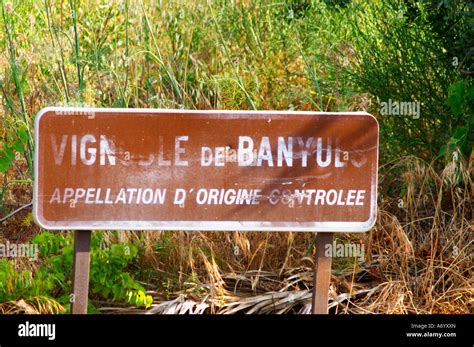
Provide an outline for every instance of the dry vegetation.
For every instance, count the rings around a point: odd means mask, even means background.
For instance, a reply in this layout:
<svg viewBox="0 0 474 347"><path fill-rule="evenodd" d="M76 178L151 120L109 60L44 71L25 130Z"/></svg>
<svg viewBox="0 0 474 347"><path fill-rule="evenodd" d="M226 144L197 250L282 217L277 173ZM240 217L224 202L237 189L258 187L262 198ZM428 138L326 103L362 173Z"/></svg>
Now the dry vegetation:
<svg viewBox="0 0 474 347"><path fill-rule="evenodd" d="M381 182L387 189L394 184L406 187L405 201L409 202L405 208L399 208L399 198L381 192L377 226L363 235L345 234L337 237L355 242L360 240L365 244L366 254L364 261L352 259L334 259L330 294L330 310L336 313L472 313L474 304L472 247L471 200L466 186L471 186L464 162L455 168L452 163L438 176L429 165L414 157L406 157L384 168L387 172ZM196 233L190 232L166 233L171 251L164 256L152 248L154 244L163 240L163 234L146 232L144 237L148 247L142 259L145 265L151 265L160 272L164 283L178 274L177 283L183 283L184 288L166 297L162 291L154 292L156 303L148 313L200 313L204 312L235 313L241 311L249 313L310 313L313 252L307 249L315 235L307 233ZM454 171L458 169L464 173L464 187L453 185ZM125 232L121 237L130 238L139 237L134 232ZM403 168L403 176L390 174L398 168ZM107 306L104 311L131 312L127 309L114 310ZM174 274L167 273L167 269L176 269ZM235 245L239 250L239 255L234 255Z"/></svg>
<svg viewBox="0 0 474 347"><path fill-rule="evenodd" d="M450 163L439 176L430 165L414 157L406 157L381 168L384 173L380 182L384 189L380 191L377 225L369 233L336 235L339 240L364 243L366 259L346 258L334 258L329 307L332 313L473 313L474 291L472 235L473 231L471 198L467 188L473 184L467 174L466 162ZM102 313L238 313L310 313L312 274L314 253L311 246L315 234L307 233L208 232L133 232L123 231L117 233L103 232L104 244L133 243L142 245L142 252L135 270L154 301L150 309L130 308L125 304L97 300L93 301ZM21 300L2 304L1 308L4 313L61 312L54 301L27 302ZM387 193L392 186L405 191L404 195ZM22 270L31 265L23 263Z"/></svg>
<svg viewBox="0 0 474 347"><path fill-rule="evenodd" d="M28 2L9 4L2 1L4 20L0 27L0 85L3 93L0 135L4 148L15 135L14 128L24 126L31 131L32 116L43 106L60 104L106 106L211 109L234 109L367 110L377 115L376 97L366 91L356 90L351 75L359 72L361 48L344 12L325 7L322 2L314 1L323 30L315 30L313 21L306 21L298 8L283 7L280 11L269 5L252 6L253 2L242 1L232 5L186 2L180 7L170 2L160 9L152 3L99 2L77 9L79 37L75 36L75 24L70 12L76 2ZM398 147L390 151L390 136L420 137L414 122L413 133L392 134L398 125L389 119L390 128L382 138L383 160L379 173L379 200L377 225L367 233L336 235L342 242L362 242L365 248L365 259L334 258L329 307L331 313L474 313L472 156L470 163L460 152L447 160L436 158L430 162L411 155L398 157ZM95 296L91 301L102 313L309 313L314 251L312 245L314 233L206 232L117 232L103 231L101 245L136 244L140 255L128 269L153 297L153 303L149 309L131 308L129 304ZM28 150L1 175L1 216L31 201L31 183ZM0 242L27 242L41 230L32 223L31 211L26 209L0 223ZM54 299L36 294L27 298L20 297L0 303L2 313L64 313L64 307ZM15 271L28 271L33 279L44 258L35 263L15 259ZM288 12L301 22L294 27ZM345 67L349 64L355 68L345 76ZM431 154L421 149L420 157L429 158ZM10 39L13 43L13 56L8 49ZM417 152L415 147L399 153Z"/></svg>

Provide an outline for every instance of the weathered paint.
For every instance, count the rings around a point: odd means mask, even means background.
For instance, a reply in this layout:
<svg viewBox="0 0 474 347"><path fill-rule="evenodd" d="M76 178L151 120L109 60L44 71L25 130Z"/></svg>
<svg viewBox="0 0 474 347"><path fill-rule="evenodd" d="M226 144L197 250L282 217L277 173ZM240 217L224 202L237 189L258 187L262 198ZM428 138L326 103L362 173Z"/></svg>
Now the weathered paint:
<svg viewBox="0 0 474 347"><path fill-rule="evenodd" d="M364 112L338 113L264 111L200 111L132 109L44 108L36 117L35 130L36 148L34 198L34 217L43 228L87 230L98 229L234 230L355 232L369 230L375 222L376 210L378 148L378 123L374 117Z"/></svg>

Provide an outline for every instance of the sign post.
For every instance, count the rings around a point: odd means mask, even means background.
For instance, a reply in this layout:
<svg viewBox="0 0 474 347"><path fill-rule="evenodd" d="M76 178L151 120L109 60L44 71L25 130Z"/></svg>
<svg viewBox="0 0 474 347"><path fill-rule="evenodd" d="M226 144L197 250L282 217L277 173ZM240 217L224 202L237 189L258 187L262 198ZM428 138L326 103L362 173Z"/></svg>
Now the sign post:
<svg viewBox="0 0 474 347"><path fill-rule="evenodd" d="M325 255L325 251L326 245L332 245L333 239L333 233L318 233L316 237L316 251L314 267L312 302L312 314L328 314L328 297L331 275L331 268L332 258Z"/></svg>
<svg viewBox="0 0 474 347"><path fill-rule="evenodd" d="M334 232L365 232L374 225L376 216L378 148L378 123L374 117L364 112L338 113L266 111L202 111L131 109L45 108L35 117L35 151L34 217L38 225L51 230L76 230L76 240L73 313L85 311L87 286L81 284L88 275L91 230L163 230L276 231L317 232L313 312L326 313L331 261L324 253L324 245L330 243Z"/></svg>
<svg viewBox="0 0 474 347"><path fill-rule="evenodd" d="M73 271L72 292L70 300L71 302L71 314L87 314L89 281L90 259L91 231L84 231L80 230L74 232L74 254Z"/></svg>

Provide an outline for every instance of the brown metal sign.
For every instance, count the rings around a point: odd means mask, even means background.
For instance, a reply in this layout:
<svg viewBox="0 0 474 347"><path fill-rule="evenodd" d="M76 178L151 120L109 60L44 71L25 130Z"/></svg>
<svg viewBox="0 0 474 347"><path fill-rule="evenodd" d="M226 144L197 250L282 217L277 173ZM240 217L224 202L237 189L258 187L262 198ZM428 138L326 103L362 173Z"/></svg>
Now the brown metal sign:
<svg viewBox="0 0 474 347"><path fill-rule="evenodd" d="M38 224L47 229L156 229L179 230L234 230L355 232L368 230L375 223L376 213L378 146L378 123L374 117L366 113L336 113L257 111L204 111L121 109L45 108L37 115L35 128L36 146L34 201L34 215Z"/></svg>

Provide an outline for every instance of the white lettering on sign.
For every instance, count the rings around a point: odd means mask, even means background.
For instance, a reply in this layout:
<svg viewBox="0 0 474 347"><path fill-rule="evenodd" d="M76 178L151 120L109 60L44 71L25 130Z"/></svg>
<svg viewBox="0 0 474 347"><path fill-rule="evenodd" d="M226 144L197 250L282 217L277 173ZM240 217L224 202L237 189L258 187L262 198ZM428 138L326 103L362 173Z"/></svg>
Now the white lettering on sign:
<svg viewBox="0 0 474 347"><path fill-rule="evenodd" d="M331 190L316 189L294 190L293 192L289 190L273 189L268 197L270 204L274 205L281 203L287 204L292 202L301 205L328 205L351 206L364 206L365 190L342 190L329 189Z"/></svg>
<svg viewBox="0 0 474 347"><path fill-rule="evenodd" d="M238 165L241 166L251 166L254 160L253 145L253 141L251 137L247 136L240 136L239 138L238 151Z"/></svg>
<svg viewBox="0 0 474 347"><path fill-rule="evenodd" d="M300 137L298 137L297 140L300 147L302 164L301 165L302 167L306 167L307 165L307 160L309 151L311 146L313 142L313 138L311 137L308 138L306 142Z"/></svg>
<svg viewBox="0 0 474 347"><path fill-rule="evenodd" d="M84 117L83 109L46 108L39 113L35 122L35 175L33 214L39 225L53 229L140 229L201 230L364 231L375 223L377 208L378 125L375 118L366 113L338 113L259 111L200 111L133 109L97 109L89 110L95 117Z"/></svg>
<svg viewBox="0 0 474 347"><path fill-rule="evenodd" d="M272 148L271 139L267 136L263 136L260 140L257 148L255 148L255 141L249 136L239 136L238 142L237 159L238 166L275 167L293 167L296 159L302 167L307 167L311 160L314 165L325 168L333 164L335 168L341 168L346 166L350 156L346 155L341 159L341 150L337 147L333 149L331 138L320 138L284 137L278 136L276 143L276 148ZM51 143L55 164L59 166L64 164L64 158L69 141L71 149L71 165L77 165L79 152L79 162L87 166L98 164L102 166L109 165L116 166L116 149L112 140L103 135L96 136L91 134L87 134L79 137L75 135L62 135L60 143L55 135L51 135ZM225 166L226 162L234 162L233 158L229 158L229 154L235 155L235 151L225 147L219 147L211 148L204 146L201 149L200 165L204 167L209 166ZM184 159L186 152L184 143L189 141L189 136L175 136L174 143L174 166L189 166L188 160ZM172 161L165 158L164 137L159 135L158 161L158 166L172 166ZM146 160L140 158L138 162L140 166L151 166L155 159L155 154L148 154ZM120 160L125 166L127 161ZM295 147L299 148L295 152Z"/></svg>
<svg viewBox="0 0 474 347"><path fill-rule="evenodd" d="M80 161L85 165L93 165L96 163L97 155L97 137L91 134L86 134L80 138L79 143L80 144L79 153ZM102 167L107 163L112 166L116 164L115 149L111 140L104 135L99 135L99 163ZM55 135L51 135L51 143L55 164L58 166L62 165L64 161L64 156L66 149L69 135L62 135L61 142L58 147L57 139ZM77 135L70 135L71 151L71 165L76 165L77 161L78 146Z"/></svg>
<svg viewBox="0 0 474 347"><path fill-rule="evenodd" d="M63 135L60 147L58 148L56 141L56 137L55 135L51 135L52 148L55 162L56 165L61 165L64 155L66 147L68 135Z"/></svg>
<svg viewBox="0 0 474 347"><path fill-rule="evenodd" d="M263 195L261 189L235 189L199 188L194 195L195 188L188 190L181 188L176 188L173 198L173 205L184 205L191 194L198 205L258 205L262 201L266 200L272 205L282 204L287 205L310 205L365 206L366 191L353 189L346 190L342 189L338 190L332 189L328 190L320 189L301 189L289 190L273 189L268 196ZM70 208L75 208L75 203L94 204L165 204L167 189L137 188L122 188L115 192L110 188L105 189L99 188L67 188L62 189L56 188L49 201L50 204L70 204L71 200L75 202Z"/></svg>
<svg viewBox="0 0 474 347"><path fill-rule="evenodd" d="M186 136L179 136L175 138L175 162L176 166L188 166L188 161L182 160L181 159L181 154L185 154L185 149L180 147L181 146L181 142L188 141L190 137Z"/></svg>
<svg viewBox="0 0 474 347"><path fill-rule="evenodd" d="M299 137L295 138L291 137L286 138L282 137L277 138L276 154L271 145L270 137L264 136L262 137L258 146L257 156L255 159L254 140L249 136L240 136L238 147L238 166L264 166L273 167L275 157L277 167L281 167L285 166L290 167L294 166L294 159L299 159L301 167L307 167L311 157L314 164L320 167L327 167L334 163L334 167L338 168L345 167L347 163L341 161L341 150L337 147L333 150L331 137L324 139L320 137L316 139L312 137L305 138ZM298 145L298 151L294 151L294 145L295 141Z"/></svg>
<svg viewBox="0 0 474 347"><path fill-rule="evenodd" d="M207 147L202 147L201 150L201 166L209 166L212 164L213 160L213 152L211 148Z"/></svg>
<svg viewBox="0 0 474 347"><path fill-rule="evenodd" d="M76 203L82 202L86 204L104 204L108 205L115 204L164 204L167 190L165 189L137 188L122 188L117 191L119 192L113 192L111 188L104 189L100 188L69 188L69 187L62 190L58 188L55 189L49 201L50 204L69 204L72 200Z"/></svg>
<svg viewBox="0 0 474 347"><path fill-rule="evenodd" d="M231 189L206 189L202 188L197 191L196 200L197 204L202 205L234 205L258 205L262 197L261 193L261 189L237 189L239 190Z"/></svg>
<svg viewBox="0 0 474 347"><path fill-rule="evenodd" d="M288 138L288 145L286 145L284 138L285 137L278 137L278 153L277 166L279 167L283 166L283 158L285 161L287 166L290 167L293 165L293 139L292 137Z"/></svg>

